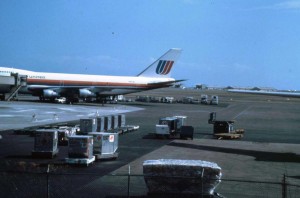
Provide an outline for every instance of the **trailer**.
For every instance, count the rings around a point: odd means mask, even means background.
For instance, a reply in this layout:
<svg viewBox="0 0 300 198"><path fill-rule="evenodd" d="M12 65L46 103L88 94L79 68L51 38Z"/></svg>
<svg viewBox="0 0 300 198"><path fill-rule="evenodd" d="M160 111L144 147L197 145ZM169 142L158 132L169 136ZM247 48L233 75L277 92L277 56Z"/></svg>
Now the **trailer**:
<svg viewBox="0 0 300 198"><path fill-rule="evenodd" d="M75 164L88 166L90 164L95 161L95 157L93 154L93 138L92 136L82 135L74 135L76 136L71 136L69 137L68 154L68 158L65 159L66 163L69 164Z"/></svg>
<svg viewBox="0 0 300 198"><path fill-rule="evenodd" d="M109 160L109 159L113 160L117 158L118 156L118 151L117 153L118 147L118 133L97 132L90 132L89 135L93 136L93 153L96 158L96 160Z"/></svg>
<svg viewBox="0 0 300 198"><path fill-rule="evenodd" d="M58 151L59 151L58 146L58 134L57 130L52 130L47 129L41 130L43 129L39 130L36 130L35 133L34 144L34 148L32 152L32 156L35 157L48 158L52 158L57 155Z"/></svg>
<svg viewBox="0 0 300 198"><path fill-rule="evenodd" d="M160 117L159 124L156 125L156 130L155 135L158 139L160 137L175 138L180 138L182 139L189 138L193 139L194 128L191 126L187 126L186 124L187 116L175 116L171 117L167 117L161 118Z"/></svg>
<svg viewBox="0 0 300 198"><path fill-rule="evenodd" d="M213 133L215 138L220 139L240 139L243 137L245 130L243 129L234 129L234 125L235 121L233 120L228 121L224 121L216 120L216 112L211 112L209 118L208 122L209 124L213 124Z"/></svg>
<svg viewBox="0 0 300 198"><path fill-rule="evenodd" d="M177 121L178 119L174 117L167 117L163 118L160 118L159 123L160 124L156 125L156 135L168 136L173 135L177 132Z"/></svg>

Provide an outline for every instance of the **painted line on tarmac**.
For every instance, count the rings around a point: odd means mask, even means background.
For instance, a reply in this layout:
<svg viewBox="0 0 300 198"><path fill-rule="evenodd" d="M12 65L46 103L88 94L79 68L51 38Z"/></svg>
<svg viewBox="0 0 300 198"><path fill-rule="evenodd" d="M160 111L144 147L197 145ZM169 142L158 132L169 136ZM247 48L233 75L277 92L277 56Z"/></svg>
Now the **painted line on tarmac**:
<svg viewBox="0 0 300 198"><path fill-rule="evenodd" d="M252 108L252 105L250 106L249 107L245 109L233 118L234 119L235 119L242 115L251 108Z"/></svg>

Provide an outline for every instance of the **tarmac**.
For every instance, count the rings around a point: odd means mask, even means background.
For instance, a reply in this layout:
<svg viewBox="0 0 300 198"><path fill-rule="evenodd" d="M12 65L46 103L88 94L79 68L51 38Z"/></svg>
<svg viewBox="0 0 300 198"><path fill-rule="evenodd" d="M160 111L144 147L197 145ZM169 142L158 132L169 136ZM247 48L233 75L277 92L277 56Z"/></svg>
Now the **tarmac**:
<svg viewBox="0 0 300 198"><path fill-rule="evenodd" d="M290 99L272 96L257 96L232 93L221 91L207 91L203 93L211 95L219 95L220 104L216 106L196 104L169 104L136 102L102 106L97 104L67 105L42 103L23 101L8 103L4 102L0 104L2 118L1 119L1 129L13 129L56 122L53 115L57 114L61 122L80 118L86 116L90 116L96 113L110 114L116 111L126 113L126 124L140 125L140 130L122 135L119 139L119 156L116 160L96 162L88 167L77 167L60 164L69 152L67 147L61 147L56 159L32 159L30 155L33 145L33 138L26 135L15 135L12 130L6 130L1 132L0 148L1 170L21 170L27 172L42 172L47 170L46 164L50 164L50 171L57 182L52 184L51 189L57 189L50 192L52 196L88 197L119 197L127 195L128 172L130 168L130 197L147 197L147 188L142 175L142 165L144 160L159 159L186 159L210 161L218 164L222 169L222 181L215 191L227 197L281 197L282 191L281 183L284 175L288 175L288 183L296 185L300 183L300 138L299 134L300 122L300 99L294 98ZM172 116L175 115L186 115L188 119L188 125L195 126L194 140L155 139L153 133L160 117ZM210 112L217 112L217 120L235 120L235 128L245 128L245 137L239 141L213 139L212 126L207 122ZM196 90L161 89L138 94L154 96L172 96L179 98L186 96L200 97L200 92ZM36 195L28 191L29 186L21 178L17 180L24 185L18 185L18 191L4 191L13 188L1 177L0 184L5 197L15 197L25 192L30 195ZM289 197L297 197L300 192L300 187L290 190ZM33 112L41 120L46 122L38 123L31 122ZM26 123L19 125L21 117ZM138 93L128 96L134 98ZM38 168L32 167L33 162ZM36 108L42 110L37 112ZM13 111L17 113L12 116Z"/></svg>

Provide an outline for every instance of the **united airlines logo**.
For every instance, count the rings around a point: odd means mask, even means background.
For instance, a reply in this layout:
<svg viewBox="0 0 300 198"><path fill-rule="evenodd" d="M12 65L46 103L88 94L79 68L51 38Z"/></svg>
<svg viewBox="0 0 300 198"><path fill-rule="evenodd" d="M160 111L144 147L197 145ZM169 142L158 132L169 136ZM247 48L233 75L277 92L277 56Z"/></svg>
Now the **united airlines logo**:
<svg viewBox="0 0 300 198"><path fill-rule="evenodd" d="M160 60L156 69L156 72L157 74L166 75L170 72L173 65L174 61L172 61Z"/></svg>

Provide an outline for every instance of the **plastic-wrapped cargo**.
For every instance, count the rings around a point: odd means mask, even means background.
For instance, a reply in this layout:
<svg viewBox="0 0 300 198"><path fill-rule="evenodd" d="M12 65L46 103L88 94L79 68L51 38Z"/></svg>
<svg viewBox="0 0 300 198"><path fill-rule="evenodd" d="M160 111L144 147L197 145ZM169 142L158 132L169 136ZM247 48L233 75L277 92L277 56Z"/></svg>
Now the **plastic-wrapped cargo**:
<svg viewBox="0 0 300 198"><path fill-rule="evenodd" d="M177 193L186 194L212 195L216 187L221 181L221 169L216 163L199 160L188 160L166 159L161 159L157 160L148 160L144 161L143 165L143 169L144 177L146 183L150 194L179 194Z"/></svg>
<svg viewBox="0 0 300 198"><path fill-rule="evenodd" d="M118 133L97 132L92 132L88 134L92 136L93 136L93 140L94 144L93 146L94 150L94 154L113 154L117 151L118 147Z"/></svg>
<svg viewBox="0 0 300 198"><path fill-rule="evenodd" d="M97 125L96 118L89 118L85 119L80 119L80 134L84 134L85 135L89 132L96 132L97 129Z"/></svg>
<svg viewBox="0 0 300 198"><path fill-rule="evenodd" d="M74 135L76 136L71 136L69 137L68 154L69 158L92 158L93 156L93 138L92 136L80 135Z"/></svg>

